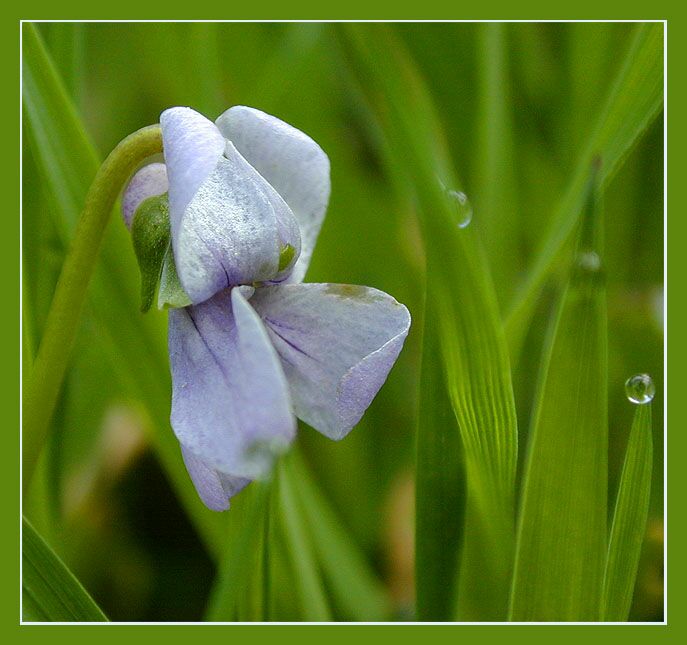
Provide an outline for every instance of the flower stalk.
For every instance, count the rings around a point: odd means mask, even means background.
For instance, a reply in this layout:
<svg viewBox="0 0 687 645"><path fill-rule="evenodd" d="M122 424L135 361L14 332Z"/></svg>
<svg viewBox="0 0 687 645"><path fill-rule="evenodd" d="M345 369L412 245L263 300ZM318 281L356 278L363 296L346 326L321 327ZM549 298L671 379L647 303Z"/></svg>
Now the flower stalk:
<svg viewBox="0 0 687 645"><path fill-rule="evenodd" d="M90 187L74 238L65 259L55 292L31 375L23 391L22 410L23 427L22 438L22 475L24 489L30 481L43 445L47 437L49 426L63 381L75 337L89 282L94 270L106 226L121 188L144 159L162 151L162 139L159 125L152 125L134 132L119 143L103 162Z"/></svg>

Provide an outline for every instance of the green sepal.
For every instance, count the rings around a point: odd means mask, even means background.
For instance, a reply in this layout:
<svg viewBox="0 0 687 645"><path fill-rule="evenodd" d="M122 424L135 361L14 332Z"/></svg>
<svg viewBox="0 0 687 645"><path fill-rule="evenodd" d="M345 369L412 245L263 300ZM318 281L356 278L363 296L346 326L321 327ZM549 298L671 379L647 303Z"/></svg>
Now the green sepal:
<svg viewBox="0 0 687 645"><path fill-rule="evenodd" d="M181 308L191 305L192 303L182 286L179 279L176 268L171 244L170 244L165 255L158 294L158 309Z"/></svg>
<svg viewBox="0 0 687 645"><path fill-rule="evenodd" d="M172 250L168 200L168 194L147 198L139 206L134 215L131 231L134 248L141 274L141 311L145 313L151 308L157 290L159 309L182 308L192 304L181 284L177 273Z"/></svg>
<svg viewBox="0 0 687 645"><path fill-rule="evenodd" d="M170 242L170 226L168 200L168 195L164 194L146 199L137 208L133 218L131 229L132 241L141 274L141 311L145 313L149 310L153 302L162 271L164 261Z"/></svg>

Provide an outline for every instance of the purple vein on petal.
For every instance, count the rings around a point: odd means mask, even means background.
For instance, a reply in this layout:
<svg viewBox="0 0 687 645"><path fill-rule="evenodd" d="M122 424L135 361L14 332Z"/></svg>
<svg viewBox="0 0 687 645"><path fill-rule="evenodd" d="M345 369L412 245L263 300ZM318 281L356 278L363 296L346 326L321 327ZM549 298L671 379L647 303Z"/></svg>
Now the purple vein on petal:
<svg viewBox="0 0 687 645"><path fill-rule="evenodd" d="M203 344L207 350L209 354L220 370L225 379L228 380L228 376L225 370L225 368L221 360L220 361L207 342L204 336L201 332L194 317L192 313L192 307L187 307L185 310L197 333Z"/></svg>
<svg viewBox="0 0 687 645"><path fill-rule="evenodd" d="M318 360L309 354L296 344L288 339L274 327L278 327L287 330L294 331L294 329L267 318L262 318L267 324L267 329L279 338L287 345L296 351L304 355L314 361L319 362ZM288 362L291 362L280 352L279 351L281 357Z"/></svg>

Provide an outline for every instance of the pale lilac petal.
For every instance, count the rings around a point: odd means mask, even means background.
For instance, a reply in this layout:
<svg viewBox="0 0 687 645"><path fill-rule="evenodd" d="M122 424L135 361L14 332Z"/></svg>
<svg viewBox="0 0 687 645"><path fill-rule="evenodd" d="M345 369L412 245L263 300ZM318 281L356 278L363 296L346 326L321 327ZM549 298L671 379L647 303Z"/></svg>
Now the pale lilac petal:
<svg viewBox="0 0 687 645"><path fill-rule="evenodd" d="M204 303L182 309L174 309L169 312L169 346L173 385L171 421L175 433L181 444L209 468L234 477L255 478L264 475L271 466L275 455L287 448L295 433L295 424L287 385L278 356L259 317L246 300L239 287L223 291Z"/></svg>
<svg viewBox="0 0 687 645"><path fill-rule="evenodd" d="M328 157L320 147L307 135L277 118L255 109L243 106L234 106L224 113L215 121L222 134L233 143L241 154L276 190L287 203L298 221L301 234L301 254L287 282L300 282L305 276L327 207L330 191L330 166Z"/></svg>
<svg viewBox="0 0 687 645"><path fill-rule="evenodd" d="M320 284L287 284L257 289L250 302L263 320L273 343L279 353L290 388L294 409L299 418L332 439L342 439L359 420L385 381L401 350L410 325L409 311L389 295L375 289L348 285Z"/></svg>
<svg viewBox="0 0 687 645"><path fill-rule="evenodd" d="M150 197L154 196L161 195L168 191L168 185L167 174L165 164L159 163L152 163L143 167L134 174L123 194L121 202L122 213L126 226L130 229L134 214L141 202Z"/></svg>
<svg viewBox="0 0 687 645"><path fill-rule="evenodd" d="M223 511L228 509L230 505L230 498L237 494L247 486L251 481L250 479L226 475L209 467L203 460L197 457L190 451L182 445L181 447L183 460L200 498L209 509L216 511Z"/></svg>
<svg viewBox="0 0 687 645"><path fill-rule="evenodd" d="M278 275L280 250L285 243L292 244L297 255L300 249L300 238L297 224L287 205L279 196L236 150L231 143L227 142L225 155L219 161L215 169L199 188L187 207L178 226L172 229L172 242L177 272L184 289L193 303L200 303L226 287L273 279Z"/></svg>
<svg viewBox="0 0 687 645"><path fill-rule="evenodd" d="M225 142L223 135L212 122L197 112L187 107L174 107L164 111L160 116L160 120L163 142L163 151L169 179L169 197L171 226L173 235L178 226L185 210L202 184L213 171L224 152Z"/></svg>

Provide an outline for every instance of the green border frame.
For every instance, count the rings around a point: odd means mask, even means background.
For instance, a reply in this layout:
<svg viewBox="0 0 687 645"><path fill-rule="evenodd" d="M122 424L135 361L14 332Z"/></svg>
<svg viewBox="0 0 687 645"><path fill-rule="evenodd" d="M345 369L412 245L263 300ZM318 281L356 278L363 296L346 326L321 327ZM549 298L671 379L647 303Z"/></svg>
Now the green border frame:
<svg viewBox="0 0 687 645"><path fill-rule="evenodd" d="M15 205L19 203L19 163L15 151L19 150L19 23L20 19L88 20L183 20L206 19L239 20L501 20L619 20L624 19L667 20L668 79L675 71L677 81L669 87L665 114L673 115L668 130L667 152L668 208L680 214L681 184L668 181L672 178L684 177L685 158L680 144L684 139L685 91L681 84L682 67L671 62L685 60L687 43L686 12L667 2L581 2L556 6L542 2L494 3L487 7L483 2L446 3L429 0L419 5L400 6L397 2L370 3L352 0L337 7L311 2L267 2L245 5L214 2L201 7L197 3L187 6L120 1L115 6L82 2L39 2L30 0L2 10L2 77L11 89L2 105L3 148L2 177L6 207L3 221L2 280L10 305L2 318L4 367L2 391L6 402L1 477L4 511L9 517L2 532L4 571L2 590L2 631L9 642L63 638L72 641L95 638L101 643L121 641L121 629L150 637L149 625L107 627L103 626L19 626L19 552L19 381L16 367L19 363L19 307L13 305L19 302L19 221ZM669 436L667 501L670 552L667 597L668 625L592 626L427 625L237 626L204 625L194 626L152 625L164 639L187 639L190 631L200 630L204 638L283 638L285 629L302 643L322 639L324 629L332 643L361 636L360 629L372 636L396 639L430 637L433 642L449 642L459 638L490 637L547 641L553 637L564 643L591 637L590 630L602 638L619 637L625 641L672 638L683 631L683 588L684 556L679 545L684 542L684 516L680 508L680 495L672 492L684 490L684 469L675 464L685 452L685 431ZM665 326L671 355L666 354L666 413L673 416L681 413L667 403L667 399L680 385L680 374L674 374L685 346L679 334L667 335L668 328L680 330L687 325L681 278L685 274L683 244L686 218L677 216L667 220L667 297L674 292ZM511 626L517 631L500 631Z"/></svg>

